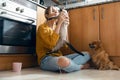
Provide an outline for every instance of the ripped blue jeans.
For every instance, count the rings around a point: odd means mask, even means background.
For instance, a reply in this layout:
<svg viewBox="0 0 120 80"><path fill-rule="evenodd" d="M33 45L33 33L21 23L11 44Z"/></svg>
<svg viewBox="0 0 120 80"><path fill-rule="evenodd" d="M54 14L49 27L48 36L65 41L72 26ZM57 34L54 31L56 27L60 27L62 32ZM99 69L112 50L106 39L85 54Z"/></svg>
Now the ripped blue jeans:
<svg viewBox="0 0 120 80"><path fill-rule="evenodd" d="M40 68L44 70L53 71L59 71L59 69L64 70L66 72L72 72L77 71L81 69L85 63L87 63L88 60L90 60L90 56L88 52L81 52L85 55L83 56L81 55L76 53L67 55L64 57L67 57L70 61L70 65L66 67L62 68L59 67L57 62L58 62L59 57L47 56L44 58L42 60L40 64Z"/></svg>

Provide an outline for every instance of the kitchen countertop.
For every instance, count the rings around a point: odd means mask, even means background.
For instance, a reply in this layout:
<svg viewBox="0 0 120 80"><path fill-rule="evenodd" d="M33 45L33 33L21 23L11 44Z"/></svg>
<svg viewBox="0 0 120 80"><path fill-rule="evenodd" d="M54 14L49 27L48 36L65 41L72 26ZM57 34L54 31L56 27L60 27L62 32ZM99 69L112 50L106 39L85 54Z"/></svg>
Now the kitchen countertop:
<svg viewBox="0 0 120 80"><path fill-rule="evenodd" d="M95 1L86 1L82 2L84 1L80 2L79 2L71 4L66 5L66 7L64 4L65 8L65 9L70 10L71 9L84 7L91 6L104 4L116 2L120 2L120 0L95 0L97 1L93 0ZM36 2L29 0L27 0L35 4L40 7L45 8L47 7ZM57 7L61 7L63 6L59 6Z"/></svg>
<svg viewBox="0 0 120 80"><path fill-rule="evenodd" d="M89 1L83 2L82 2L71 4L66 6L67 11L68 10L76 8L84 7L91 6L104 4L116 2L120 2L120 0L103 0L99 1L101 0L95 0L97 1L93 1L87 2ZM72 6L73 6L73 7L72 8Z"/></svg>
<svg viewBox="0 0 120 80"><path fill-rule="evenodd" d="M30 0L26 0L40 7L45 8L47 7L36 2Z"/></svg>

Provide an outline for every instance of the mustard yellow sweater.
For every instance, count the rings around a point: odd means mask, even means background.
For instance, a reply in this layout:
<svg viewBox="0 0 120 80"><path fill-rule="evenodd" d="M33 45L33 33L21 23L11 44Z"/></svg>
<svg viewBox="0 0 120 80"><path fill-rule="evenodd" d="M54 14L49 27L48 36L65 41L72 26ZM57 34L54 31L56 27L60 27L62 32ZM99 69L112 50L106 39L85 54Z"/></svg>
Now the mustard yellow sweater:
<svg viewBox="0 0 120 80"><path fill-rule="evenodd" d="M44 24L40 25L37 30L36 37L36 51L38 59L38 64L40 64L41 59L47 54L45 53L49 51L52 50L52 47L53 49L56 44L59 38L59 35L52 30L45 22ZM52 54L52 56L60 56L63 54L60 52L58 53Z"/></svg>

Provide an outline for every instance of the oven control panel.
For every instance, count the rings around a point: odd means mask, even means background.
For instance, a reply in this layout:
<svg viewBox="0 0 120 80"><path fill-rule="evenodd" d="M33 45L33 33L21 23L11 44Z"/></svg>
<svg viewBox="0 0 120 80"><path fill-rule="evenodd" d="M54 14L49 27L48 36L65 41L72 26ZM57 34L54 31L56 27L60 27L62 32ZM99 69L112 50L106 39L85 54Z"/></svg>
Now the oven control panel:
<svg viewBox="0 0 120 80"><path fill-rule="evenodd" d="M29 8L25 6L19 4L10 0L1 0L0 3L0 9L5 11L1 11L0 15L4 15L2 14L6 15L5 14L10 13L11 16L12 15L15 17L16 16L20 18L21 18L21 16L28 20L32 20L30 21L34 20L32 21L36 22L36 13L37 15L36 10ZM8 17L9 14L7 15ZM5 17L6 17L6 16L5 15Z"/></svg>

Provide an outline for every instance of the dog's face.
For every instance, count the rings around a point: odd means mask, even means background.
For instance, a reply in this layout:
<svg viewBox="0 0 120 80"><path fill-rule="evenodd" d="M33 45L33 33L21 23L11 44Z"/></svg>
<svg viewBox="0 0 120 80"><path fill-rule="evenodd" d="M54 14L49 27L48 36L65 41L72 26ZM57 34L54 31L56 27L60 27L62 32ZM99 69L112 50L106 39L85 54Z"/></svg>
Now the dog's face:
<svg viewBox="0 0 120 80"><path fill-rule="evenodd" d="M100 48L102 48L102 43L99 41L94 41L90 43L89 46L91 49L98 50Z"/></svg>

